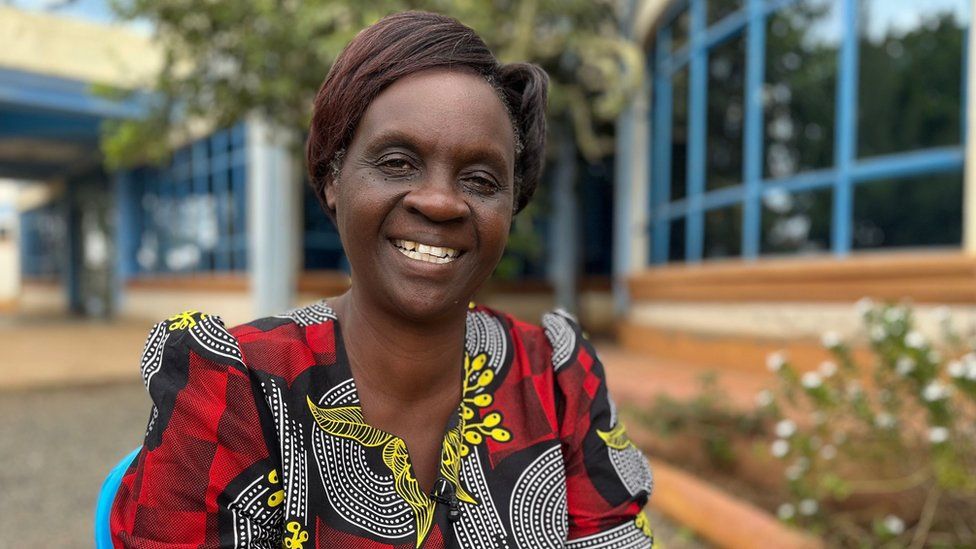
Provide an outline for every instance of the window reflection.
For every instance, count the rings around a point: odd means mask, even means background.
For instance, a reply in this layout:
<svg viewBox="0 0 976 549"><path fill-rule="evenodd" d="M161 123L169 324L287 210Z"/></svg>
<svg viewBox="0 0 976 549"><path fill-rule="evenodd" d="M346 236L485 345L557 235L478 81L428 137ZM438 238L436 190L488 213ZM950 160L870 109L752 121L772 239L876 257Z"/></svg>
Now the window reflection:
<svg viewBox="0 0 976 549"><path fill-rule="evenodd" d="M734 206L712 210L705 212L705 228L703 257L708 258L734 257L741 255L742 217L742 205L734 205Z"/></svg>
<svg viewBox="0 0 976 549"><path fill-rule="evenodd" d="M765 254L812 253L828 250L830 243L830 224L832 212L832 198L831 189L826 189L792 194L781 189L770 190L763 194L762 232L761 252Z"/></svg>
<svg viewBox="0 0 976 549"><path fill-rule="evenodd" d="M710 190L739 183L742 177L744 101L745 57L745 36L740 34L727 42L716 47L710 52L708 68L708 109L706 161L706 189Z"/></svg>
<svg viewBox="0 0 976 549"><path fill-rule="evenodd" d="M707 4L707 19L709 24L719 21L729 15L743 8L743 0L710 0Z"/></svg>
<svg viewBox="0 0 976 549"><path fill-rule="evenodd" d="M671 27L672 34L671 38L672 44L672 51L676 51L687 45L689 39L691 20L689 11L686 7L683 11L676 16Z"/></svg>
<svg viewBox="0 0 976 549"><path fill-rule="evenodd" d="M684 261L685 257L685 245L686 223L684 218L679 218L670 222L669 235L669 242L668 261Z"/></svg>
<svg viewBox="0 0 976 549"><path fill-rule="evenodd" d="M961 172L947 175L928 175L920 177L870 182L858 185L854 190L854 208L853 247L857 249L933 245L956 245L961 244L963 188Z"/></svg>
<svg viewBox="0 0 976 549"><path fill-rule="evenodd" d="M858 156L863 157L930 147L958 144L961 139L961 110L963 51L969 13L968 0L861 0L859 43L860 58Z"/></svg>
<svg viewBox="0 0 976 549"><path fill-rule="evenodd" d="M672 82L672 95L671 160L670 164L671 172L671 189L670 200L676 200L686 197L687 156L688 124L688 69L685 68L674 74Z"/></svg>
<svg viewBox="0 0 976 549"><path fill-rule="evenodd" d="M833 158L836 75L840 33L839 4L838 0L805 0L771 15L767 23L766 79L763 92L765 135L764 175L768 178L780 178L789 176L801 171L830 167Z"/></svg>

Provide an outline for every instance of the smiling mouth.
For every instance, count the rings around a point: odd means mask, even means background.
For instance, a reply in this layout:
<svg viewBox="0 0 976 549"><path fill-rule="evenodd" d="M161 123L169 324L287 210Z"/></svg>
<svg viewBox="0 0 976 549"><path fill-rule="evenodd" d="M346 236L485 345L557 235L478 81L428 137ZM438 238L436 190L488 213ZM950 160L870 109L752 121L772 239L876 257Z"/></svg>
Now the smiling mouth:
<svg viewBox="0 0 976 549"><path fill-rule="evenodd" d="M401 253L409 258L419 261L437 264L444 264L452 262L461 255L460 251L452 248L429 245L407 240L396 239L391 241L394 247Z"/></svg>

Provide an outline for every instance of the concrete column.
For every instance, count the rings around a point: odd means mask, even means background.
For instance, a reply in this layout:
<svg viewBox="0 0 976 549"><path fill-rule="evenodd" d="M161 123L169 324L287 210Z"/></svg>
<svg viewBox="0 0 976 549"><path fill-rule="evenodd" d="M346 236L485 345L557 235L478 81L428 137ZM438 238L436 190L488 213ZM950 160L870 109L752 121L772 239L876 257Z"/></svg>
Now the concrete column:
<svg viewBox="0 0 976 549"><path fill-rule="evenodd" d="M965 129L964 200L964 209L963 246L965 254L976 257L976 42L970 28L968 43L967 61L968 65L966 73L968 79L965 102L966 106Z"/></svg>
<svg viewBox="0 0 976 549"><path fill-rule="evenodd" d="M650 180L649 176L650 156L648 105L651 98L653 76L647 73L641 90L617 120L616 161L614 188L614 238L613 261L613 289L615 314L619 316L625 315L629 307L629 298L626 282L629 275L647 265L649 246L648 228Z"/></svg>
<svg viewBox="0 0 976 549"><path fill-rule="evenodd" d="M557 162L552 183L552 211L550 221L550 238L549 277L555 292L556 305L574 314L579 314L578 280L580 255L579 208L577 197L577 164L576 149L571 132L564 128L560 128L553 133L557 142Z"/></svg>
<svg viewBox="0 0 976 549"><path fill-rule="evenodd" d="M300 245L300 221L301 179L298 164L293 153L293 135L281 129L273 127L257 114L247 119L247 200L248 266L254 313L259 317L281 312L293 306Z"/></svg>

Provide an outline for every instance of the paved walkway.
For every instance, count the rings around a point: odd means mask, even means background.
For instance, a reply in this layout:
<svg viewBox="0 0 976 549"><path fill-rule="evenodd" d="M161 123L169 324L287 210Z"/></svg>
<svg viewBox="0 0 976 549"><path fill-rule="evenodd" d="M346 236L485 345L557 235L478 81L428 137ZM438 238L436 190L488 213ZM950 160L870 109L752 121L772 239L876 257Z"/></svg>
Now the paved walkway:
<svg viewBox="0 0 976 549"><path fill-rule="evenodd" d="M0 513L0 549L24 547L91 548L94 501L107 470L128 451L141 443L150 407L148 396L138 380L138 361L149 323L144 326L93 322L15 322L0 319ZM606 345L600 347L617 400L643 402L655 393L666 391L677 396L692 394L697 387L698 370L657 363ZM651 521L665 549L697 548L704 546L651 508Z"/></svg>

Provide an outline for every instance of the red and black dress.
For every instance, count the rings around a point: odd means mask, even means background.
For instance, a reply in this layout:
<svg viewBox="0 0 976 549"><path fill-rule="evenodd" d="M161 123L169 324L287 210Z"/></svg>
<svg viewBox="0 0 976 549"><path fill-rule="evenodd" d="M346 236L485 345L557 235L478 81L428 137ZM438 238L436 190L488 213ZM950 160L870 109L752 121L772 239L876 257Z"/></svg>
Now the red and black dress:
<svg viewBox="0 0 976 549"><path fill-rule="evenodd" d="M218 317L186 312L153 327L142 358L142 375L154 403L142 451L123 479L111 515L113 538L118 547L389 548L651 548L653 536L641 509L650 495L653 480L645 458L627 437L608 393L602 365L570 315L558 312L544 315L542 329L481 306L467 312L462 402L445 430L439 476L430 495L418 487L403 440L365 423L334 311L324 302L226 330Z"/></svg>

